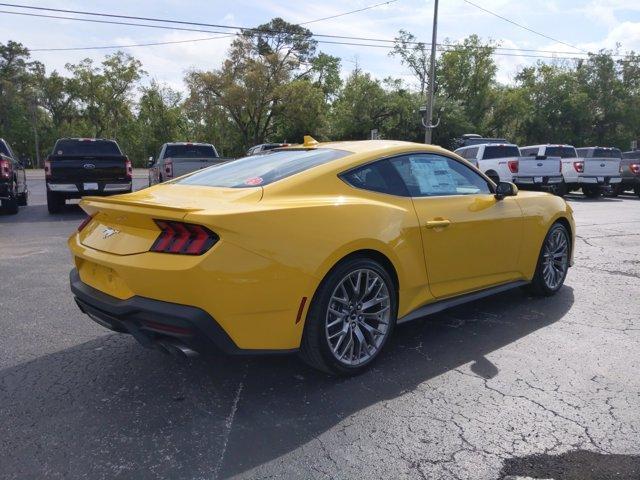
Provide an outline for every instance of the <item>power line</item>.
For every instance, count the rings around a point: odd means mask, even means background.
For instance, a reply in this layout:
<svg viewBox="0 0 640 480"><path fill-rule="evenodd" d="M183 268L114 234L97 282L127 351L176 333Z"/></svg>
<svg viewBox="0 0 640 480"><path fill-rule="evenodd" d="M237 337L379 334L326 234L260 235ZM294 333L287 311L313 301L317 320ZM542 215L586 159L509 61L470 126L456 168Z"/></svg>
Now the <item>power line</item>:
<svg viewBox="0 0 640 480"><path fill-rule="evenodd" d="M526 26L516 22L508 18L498 14L468 0L463 0L464 2L500 19L542 37L564 45L580 51L584 53L589 53L584 50L578 47L573 45L554 38L549 36L545 34L532 29Z"/></svg>
<svg viewBox="0 0 640 480"><path fill-rule="evenodd" d="M337 18L352 14L361 12L382 6L397 2L399 0L388 0L388 1L372 5L355 10L350 11L339 14L334 15L321 18L305 22L298 23L298 25L307 25L313 23L320 22L326 20Z"/></svg>
<svg viewBox="0 0 640 480"><path fill-rule="evenodd" d="M0 10L0 13L44 18L48 18L106 24L143 27L170 30L221 34L220 36L176 41L137 43L126 45L113 45L89 47L73 47L32 49L32 51L44 52L49 51L74 51L140 47L206 41L231 37L239 34L220 31L160 25L154 25L139 23L92 19L54 15L50 15ZM575 57L557 56L564 54L573 54L571 52L484 46L466 46L458 44L438 44L439 50L444 51L458 48L475 49L492 48L494 55L513 57L522 57L548 59L566 59L571 60L584 59L584 57ZM355 40L359 43L354 42L315 40L319 43L393 49L394 45L386 45L366 43L360 43L360 41L367 42L395 43L395 40L375 38L345 36L322 34L311 34L315 37ZM494 50L502 50L517 52L535 52L552 54L554 56L542 55L534 55L519 53L502 53ZM412 41L407 44L430 45L430 43ZM240 27L229 27L221 26L225 28L242 28ZM43 7L33 7L31 8L43 9ZM626 55L613 55L623 57ZM340 15L350 14L346 12Z"/></svg>

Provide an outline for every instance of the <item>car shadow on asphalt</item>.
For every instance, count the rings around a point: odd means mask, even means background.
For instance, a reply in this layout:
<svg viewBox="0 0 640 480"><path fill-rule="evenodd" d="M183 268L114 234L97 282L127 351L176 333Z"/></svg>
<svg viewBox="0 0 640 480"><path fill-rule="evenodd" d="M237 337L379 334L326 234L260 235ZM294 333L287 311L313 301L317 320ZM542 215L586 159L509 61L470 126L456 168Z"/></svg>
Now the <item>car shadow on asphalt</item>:
<svg viewBox="0 0 640 480"><path fill-rule="evenodd" d="M606 454L583 450L573 450L562 454L554 455L545 454L525 456L505 460L499 479L506 480L513 478L566 480L635 480L640 479L640 455Z"/></svg>
<svg viewBox="0 0 640 480"><path fill-rule="evenodd" d="M76 203L65 205L61 212L56 214L49 214L46 205L29 205L24 207L20 207L18 213L13 215L8 215L4 213L0 214L0 223L26 223L49 222L54 222L70 220L80 220L87 215Z"/></svg>
<svg viewBox="0 0 640 480"><path fill-rule="evenodd" d="M398 397L437 376L469 363L473 372L485 379L501 375L498 369L486 359L486 355L561 319L575 302L572 288L566 285L552 298L531 298L519 290L510 291L398 327L381 357L370 370L354 378L333 378L306 367L294 356L232 357L212 355L182 362L156 351L141 348L127 335L110 334L0 371L0 423L3 427L0 455L6 473L23 478L41 477L45 471L61 477L113 478L229 478L276 459L308 443L364 408Z"/></svg>

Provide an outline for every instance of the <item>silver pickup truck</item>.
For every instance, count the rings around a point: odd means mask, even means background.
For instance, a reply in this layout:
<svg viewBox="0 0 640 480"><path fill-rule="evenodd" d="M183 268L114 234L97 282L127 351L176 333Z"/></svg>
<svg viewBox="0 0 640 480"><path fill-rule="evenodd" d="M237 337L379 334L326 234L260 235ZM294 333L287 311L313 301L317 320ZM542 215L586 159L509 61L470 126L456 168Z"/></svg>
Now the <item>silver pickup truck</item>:
<svg viewBox="0 0 640 480"><path fill-rule="evenodd" d="M148 161L149 175L149 186L169 180L213 165L222 163L230 159L221 158L212 144L187 142L164 143L156 160L151 156Z"/></svg>

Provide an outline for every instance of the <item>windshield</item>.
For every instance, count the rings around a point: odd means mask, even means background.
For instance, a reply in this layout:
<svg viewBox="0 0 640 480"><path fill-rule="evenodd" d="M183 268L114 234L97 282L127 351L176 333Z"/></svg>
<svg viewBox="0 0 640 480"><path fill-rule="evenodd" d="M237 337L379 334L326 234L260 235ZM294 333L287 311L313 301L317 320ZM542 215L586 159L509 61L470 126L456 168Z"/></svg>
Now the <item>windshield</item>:
<svg viewBox="0 0 640 480"><path fill-rule="evenodd" d="M212 145L201 145L185 144L183 145L167 145L164 156L166 158L216 158L218 157L217 153Z"/></svg>
<svg viewBox="0 0 640 480"><path fill-rule="evenodd" d="M518 147L514 145L513 146L498 145L494 146L486 146L484 151L483 158L484 159L506 158L509 157L520 157L520 152Z"/></svg>
<svg viewBox="0 0 640 480"><path fill-rule="evenodd" d="M575 148L571 147L551 147L547 146L545 150L545 155L548 157L574 158L578 157L577 156Z"/></svg>
<svg viewBox="0 0 640 480"><path fill-rule="evenodd" d="M622 158L622 154L620 150L616 148L596 148L593 152L593 157L598 158Z"/></svg>
<svg viewBox="0 0 640 480"><path fill-rule="evenodd" d="M80 156L121 156L122 154L116 142L107 140L71 140L60 140L54 145L53 155Z"/></svg>
<svg viewBox="0 0 640 480"><path fill-rule="evenodd" d="M315 149L311 150L277 150L263 155L246 157L197 172L174 183L180 184L238 188L261 186L269 184L311 168L348 155L350 152L331 149Z"/></svg>

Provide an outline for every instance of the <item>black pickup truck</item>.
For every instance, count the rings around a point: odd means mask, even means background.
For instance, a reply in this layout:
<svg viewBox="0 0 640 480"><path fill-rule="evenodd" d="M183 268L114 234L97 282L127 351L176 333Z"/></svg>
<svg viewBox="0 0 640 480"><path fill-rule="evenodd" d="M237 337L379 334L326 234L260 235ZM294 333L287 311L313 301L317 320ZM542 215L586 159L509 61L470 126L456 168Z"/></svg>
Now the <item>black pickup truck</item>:
<svg viewBox="0 0 640 480"><path fill-rule="evenodd" d="M45 161L45 171L48 213L58 213L63 207L67 199L78 198L87 195L102 196L132 192L132 165L127 156L123 154L118 145L114 140L92 138L64 138L57 140L52 152Z"/></svg>
<svg viewBox="0 0 640 480"><path fill-rule="evenodd" d="M24 167L20 161L14 155L10 147L4 139L0 139L0 199L2 208L6 213L13 214L18 213L18 206L27 206L28 192Z"/></svg>

